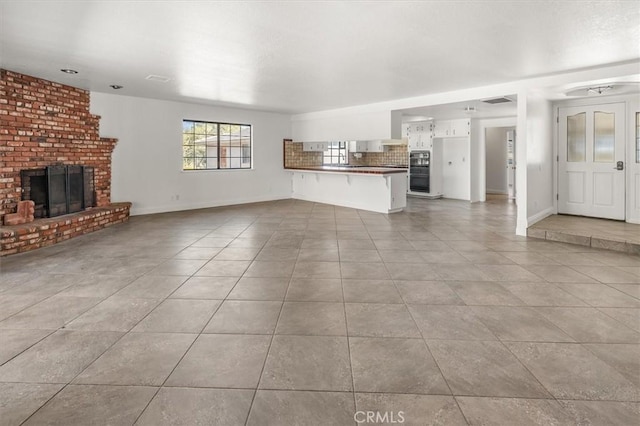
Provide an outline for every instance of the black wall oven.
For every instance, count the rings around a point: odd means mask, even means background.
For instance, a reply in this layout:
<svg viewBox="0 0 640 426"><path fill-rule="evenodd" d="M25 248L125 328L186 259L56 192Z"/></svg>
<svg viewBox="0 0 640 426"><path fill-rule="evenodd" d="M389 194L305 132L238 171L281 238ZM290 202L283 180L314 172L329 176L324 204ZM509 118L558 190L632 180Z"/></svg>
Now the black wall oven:
<svg viewBox="0 0 640 426"><path fill-rule="evenodd" d="M409 164L409 189L413 192L419 192L430 193L430 151L413 151L410 153Z"/></svg>

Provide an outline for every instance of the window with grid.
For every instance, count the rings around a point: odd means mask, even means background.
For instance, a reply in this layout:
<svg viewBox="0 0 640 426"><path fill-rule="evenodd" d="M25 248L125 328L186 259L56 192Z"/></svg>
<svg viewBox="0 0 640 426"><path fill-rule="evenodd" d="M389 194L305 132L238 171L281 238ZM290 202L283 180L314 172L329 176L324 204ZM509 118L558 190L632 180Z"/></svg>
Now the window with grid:
<svg viewBox="0 0 640 426"><path fill-rule="evenodd" d="M347 142L329 142L328 147L323 154L323 165L339 165L348 164L348 147Z"/></svg>
<svg viewBox="0 0 640 426"><path fill-rule="evenodd" d="M240 169L250 169L252 165L252 126L244 124L223 123L188 120L183 120L183 139L182 143L183 153L183 171L195 170Z"/></svg>

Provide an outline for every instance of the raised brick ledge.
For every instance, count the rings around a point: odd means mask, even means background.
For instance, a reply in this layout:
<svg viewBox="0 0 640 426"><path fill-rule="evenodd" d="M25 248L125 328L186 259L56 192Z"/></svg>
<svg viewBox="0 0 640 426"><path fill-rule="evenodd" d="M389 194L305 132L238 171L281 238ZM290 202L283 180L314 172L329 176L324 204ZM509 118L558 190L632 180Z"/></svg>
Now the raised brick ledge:
<svg viewBox="0 0 640 426"><path fill-rule="evenodd" d="M0 227L0 257L28 251L47 246L81 235L96 231L115 224L126 222L130 214L131 203L126 201L121 203L113 203L106 206L96 207L80 212L53 218L38 219L26 224Z"/></svg>

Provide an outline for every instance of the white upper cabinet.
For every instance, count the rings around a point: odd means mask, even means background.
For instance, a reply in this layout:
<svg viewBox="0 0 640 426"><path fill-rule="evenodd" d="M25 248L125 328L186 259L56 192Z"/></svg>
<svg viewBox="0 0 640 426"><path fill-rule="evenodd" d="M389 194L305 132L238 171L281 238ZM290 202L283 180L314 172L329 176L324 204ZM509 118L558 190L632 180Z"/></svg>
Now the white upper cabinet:
<svg viewBox="0 0 640 426"><path fill-rule="evenodd" d="M470 119L458 119L456 120L440 120L434 122L433 137L464 137L470 135Z"/></svg>
<svg viewBox="0 0 640 426"><path fill-rule="evenodd" d="M304 142L303 145L303 151L314 152L322 152L327 150L329 146L329 142Z"/></svg>
<svg viewBox="0 0 640 426"><path fill-rule="evenodd" d="M427 150L431 149L431 122L420 122L418 123L411 123L408 127L408 136L409 150Z"/></svg>
<svg viewBox="0 0 640 426"><path fill-rule="evenodd" d="M362 153L371 152L385 152L386 148L383 144L381 140L375 140L371 141L350 141L349 146L349 152L358 152Z"/></svg>

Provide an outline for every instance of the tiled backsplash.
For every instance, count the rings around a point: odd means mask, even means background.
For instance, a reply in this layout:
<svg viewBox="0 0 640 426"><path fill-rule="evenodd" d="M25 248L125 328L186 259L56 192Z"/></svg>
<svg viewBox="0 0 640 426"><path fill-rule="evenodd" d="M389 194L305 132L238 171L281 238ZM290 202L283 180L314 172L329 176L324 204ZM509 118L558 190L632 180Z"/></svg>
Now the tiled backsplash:
<svg viewBox="0 0 640 426"><path fill-rule="evenodd" d="M362 153L362 158L356 158L353 153L349 153L349 164L354 165L369 166L390 165L390 164L408 166L408 153L406 144L398 146L388 146L386 152L380 153ZM284 167L308 167L321 166L323 162L323 152L317 152L303 151L303 144L300 142L284 141Z"/></svg>
<svg viewBox="0 0 640 426"><path fill-rule="evenodd" d="M322 166L323 160L323 152L315 152L303 151L303 144L300 142L284 141L284 167L307 167Z"/></svg>
<svg viewBox="0 0 640 426"><path fill-rule="evenodd" d="M408 151L406 145L393 145L387 147L387 151L380 153L362 153L362 157L358 159L354 157L354 153L349 153L349 164L356 165L370 166L391 165L399 165L408 166Z"/></svg>

